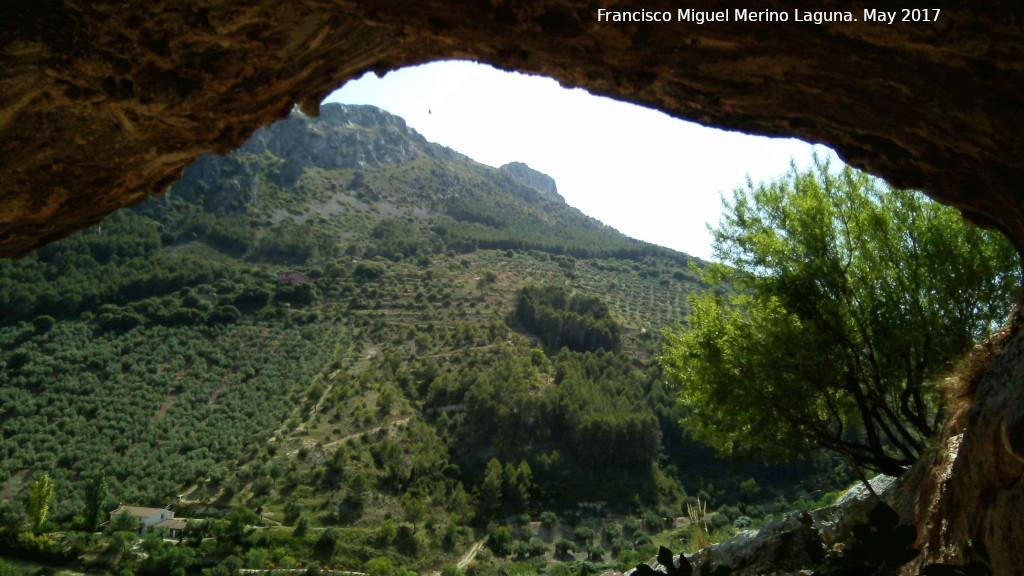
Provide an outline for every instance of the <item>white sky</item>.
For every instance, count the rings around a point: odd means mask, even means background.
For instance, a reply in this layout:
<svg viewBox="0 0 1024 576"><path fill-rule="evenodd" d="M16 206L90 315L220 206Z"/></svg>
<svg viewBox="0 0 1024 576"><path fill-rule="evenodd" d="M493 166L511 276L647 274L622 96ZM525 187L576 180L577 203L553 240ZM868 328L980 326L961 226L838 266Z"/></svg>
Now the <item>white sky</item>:
<svg viewBox="0 0 1024 576"><path fill-rule="evenodd" d="M706 224L717 224L721 211L720 195L744 185L748 174L756 183L784 174L793 158L801 168L811 164L812 145L793 139L772 139L713 129L675 119L653 110L589 94L581 89L566 89L550 78L509 73L476 63L449 61L396 70L380 78L371 73L347 83L324 101L374 105L400 116L429 140L443 144L482 163L496 167L517 160L551 176L568 204L632 237L671 248L706 259L710 258L710 237ZM832 152L817 145L820 154Z"/></svg>

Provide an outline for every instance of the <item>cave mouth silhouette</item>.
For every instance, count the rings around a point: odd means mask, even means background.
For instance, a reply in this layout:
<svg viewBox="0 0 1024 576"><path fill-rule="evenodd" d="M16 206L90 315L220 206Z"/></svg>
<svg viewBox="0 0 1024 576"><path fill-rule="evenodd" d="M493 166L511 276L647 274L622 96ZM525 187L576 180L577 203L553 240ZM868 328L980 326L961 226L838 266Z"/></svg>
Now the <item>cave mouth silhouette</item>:
<svg viewBox="0 0 1024 576"><path fill-rule="evenodd" d="M863 21L838 24L741 25L612 23L596 21L602 1L367 0L363 2L269 2L206 0L156 3L68 0L39 2L13 1L0 6L0 257L18 257L99 221L108 213L164 191L199 154L236 149L259 127L286 116L297 101L308 112L349 78L439 59L462 58L556 79L564 85L658 109L670 115L714 127L770 136L788 136L829 145L848 164L957 208L973 223L1001 231L1024 253L1024 66L1024 12L1017 0L949 5L936 22L885 25ZM967 417L936 444L951 447L917 471L911 501L899 511L918 525L923 562L964 560L964 542L985 543L995 574L1015 574L1024 563L1024 485L1024 455L1016 454L1019 414L1024 413L1024 331L1016 330L982 376ZM693 6L706 11L735 8L720 0L701 0ZM670 0L649 0L647 11L675 10ZM859 11L863 6L836 2L829 9ZM773 0L768 6L793 9L785 0Z"/></svg>

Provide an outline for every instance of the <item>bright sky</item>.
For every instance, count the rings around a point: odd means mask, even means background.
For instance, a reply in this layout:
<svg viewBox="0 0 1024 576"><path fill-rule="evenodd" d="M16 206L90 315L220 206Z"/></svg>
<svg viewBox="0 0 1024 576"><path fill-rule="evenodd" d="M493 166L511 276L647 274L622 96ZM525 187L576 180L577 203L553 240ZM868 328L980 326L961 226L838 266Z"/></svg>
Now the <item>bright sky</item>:
<svg viewBox="0 0 1024 576"><path fill-rule="evenodd" d="M706 259L710 258L710 237L706 224L717 224L721 211L721 196L744 184L748 175L756 182L773 178L787 171L792 158L801 168L811 164L812 145L793 139L772 139L713 129L675 119L653 110L589 94L581 89L566 89L550 78L510 73L472 62L448 61L397 70L379 78L371 73L348 83L324 101L374 105L400 116L429 140L443 144L482 163L496 167L516 160L551 176L568 204L632 237L671 248ZM817 145L820 154L831 153L828 149Z"/></svg>

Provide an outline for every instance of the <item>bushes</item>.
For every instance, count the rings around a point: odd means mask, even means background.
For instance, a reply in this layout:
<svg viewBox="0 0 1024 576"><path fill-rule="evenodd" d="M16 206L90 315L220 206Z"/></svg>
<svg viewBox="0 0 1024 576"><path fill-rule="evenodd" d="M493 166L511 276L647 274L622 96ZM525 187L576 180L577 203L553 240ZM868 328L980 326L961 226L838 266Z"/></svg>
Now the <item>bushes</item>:
<svg viewBox="0 0 1024 576"><path fill-rule="evenodd" d="M499 526L490 532L487 539L486 544L491 551L497 556L502 557L507 556L512 550L512 544L514 540L514 535L511 529L507 526Z"/></svg>
<svg viewBox="0 0 1024 576"><path fill-rule="evenodd" d="M54 541L44 535L35 535L28 531L20 532L11 527L0 529L0 554L14 558L60 564L64 564L74 559L73 552L64 550Z"/></svg>
<svg viewBox="0 0 1024 576"><path fill-rule="evenodd" d="M573 537L576 541L581 543L588 544L592 542L595 536L595 532L590 528L581 526L576 528L573 533Z"/></svg>
<svg viewBox="0 0 1024 576"><path fill-rule="evenodd" d="M557 516L554 512L550 511L543 511L540 516L540 520L542 524L545 528L552 529L557 526L559 522Z"/></svg>
<svg viewBox="0 0 1024 576"><path fill-rule="evenodd" d="M664 522L660 516L653 511L649 510L642 515L642 520L644 528L649 532L652 533L658 532L662 530L664 526Z"/></svg>
<svg viewBox="0 0 1024 576"><path fill-rule="evenodd" d="M540 337L549 351L553 352L565 347L575 351L618 350L621 345L621 328L611 317L609 308L599 298L577 294L570 297L563 288L555 286L528 286L521 289L517 297L513 318L524 328Z"/></svg>

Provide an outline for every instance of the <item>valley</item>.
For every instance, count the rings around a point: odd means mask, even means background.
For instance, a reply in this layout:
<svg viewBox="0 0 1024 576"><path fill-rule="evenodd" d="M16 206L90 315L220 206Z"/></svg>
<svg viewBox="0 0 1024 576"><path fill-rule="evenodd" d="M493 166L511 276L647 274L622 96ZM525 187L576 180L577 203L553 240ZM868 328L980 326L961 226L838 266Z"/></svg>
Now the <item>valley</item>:
<svg viewBox="0 0 1024 576"><path fill-rule="evenodd" d="M289 119L259 130L242 148L224 157L202 156L169 191L21 260L0 262L0 525L0 555L99 573L184 574L328 569L387 576L438 572L444 576L545 572L562 576L628 568L653 556L660 544L678 550L690 545L692 530L686 506L707 503L710 537L718 540L784 511L829 503L851 478L846 466L826 456L774 467L719 459L680 424L682 411L657 364L664 329L685 321L704 263L677 252L633 240L566 205L551 179L520 164L490 168L426 140L398 118L372 107L325 105L316 120L295 111ZM129 525L107 518L118 503L167 508L189 525L177 539L153 530L138 545ZM31 490L45 475L54 486L39 535L21 530L31 515Z"/></svg>

